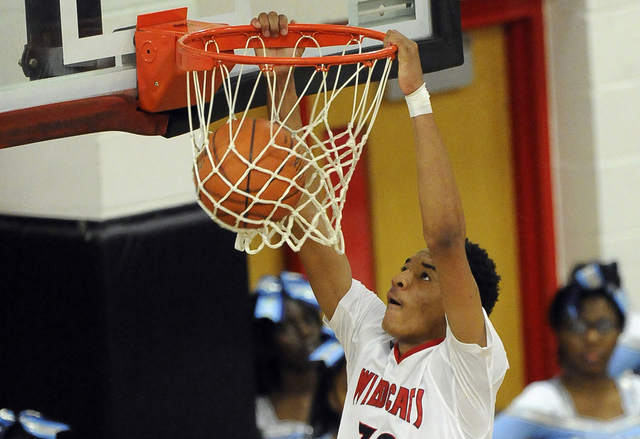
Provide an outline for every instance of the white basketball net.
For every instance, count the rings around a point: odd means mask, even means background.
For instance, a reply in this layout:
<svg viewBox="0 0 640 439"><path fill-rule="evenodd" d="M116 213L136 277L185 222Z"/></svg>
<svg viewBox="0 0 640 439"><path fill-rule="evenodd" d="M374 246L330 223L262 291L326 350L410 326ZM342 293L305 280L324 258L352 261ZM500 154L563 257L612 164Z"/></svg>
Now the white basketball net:
<svg viewBox="0 0 640 439"><path fill-rule="evenodd" d="M193 72L187 75L187 94L190 122L191 118L191 88L195 89L197 113L200 126L196 130L191 125L191 140L193 148L193 166L197 189L198 203L219 226L237 233L235 248L250 254L257 253L265 247L277 248L286 243L297 253L307 238L334 248L340 253L344 253L344 241L341 229L342 213L349 184L378 112L391 66L390 57L357 65L354 73L346 79L339 80L342 66L320 67L313 73L292 110L281 118L282 101L275 101L276 79L266 66L261 66L246 108L236 108L242 75L256 74L248 65L239 65L238 81L233 86L231 72L223 64L203 76ZM213 159L208 147L214 94L213 79L217 74L222 76L222 88L229 107L228 121L235 120L239 112L246 112L239 118L243 124L260 80L267 80L274 134L281 129L290 130L293 146L287 153L303 162L294 178L286 179L292 191L299 190L303 193L297 205L290 206L282 200L263 200L260 193L249 193L233 182L229 182L229 193L224 197L216 199L205 187L207 181L224 163L229 156L238 154L232 142L226 156ZM350 121L344 131L336 132L330 127L331 109L340 95L343 102L347 94L351 103ZM267 219L255 219L245 216L256 203L273 203L274 207L286 209L288 214L280 220ZM308 98L309 122L300 129L292 130L287 126L296 108L306 95L312 95ZM245 196L249 202L244 211L237 213L225 207L224 200L233 194ZM210 176L199 176L196 158L205 153L212 167ZM371 87L373 70L378 62L383 64L383 72L378 87ZM283 176L261 168L245 159L241 159L247 166L247 172L256 169L270 173L270 179L283 180ZM364 53L361 42L354 41L342 49L342 53L355 48ZM302 208L307 212L311 204L315 213L306 218L301 215ZM337 69L336 79L328 83L329 69ZM285 87L293 78L293 67L289 67ZM318 76L320 85L314 90L309 89ZM207 111L205 104L207 93L212 103ZM296 225L303 231L295 237L293 230ZM205 50L216 50L214 41ZM253 49L244 48L246 54L253 54ZM323 49L316 43L321 57ZM279 148L272 140L270 147ZM306 181L305 187L301 187L300 181Z"/></svg>

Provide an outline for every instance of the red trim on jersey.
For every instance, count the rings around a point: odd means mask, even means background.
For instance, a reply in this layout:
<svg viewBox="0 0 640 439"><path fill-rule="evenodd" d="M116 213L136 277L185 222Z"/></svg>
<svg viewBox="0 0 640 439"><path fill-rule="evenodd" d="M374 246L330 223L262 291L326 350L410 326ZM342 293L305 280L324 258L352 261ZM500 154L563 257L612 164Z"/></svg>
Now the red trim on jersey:
<svg viewBox="0 0 640 439"><path fill-rule="evenodd" d="M444 338L438 338L426 342L415 347L409 350L403 355L400 354L399 349L397 341L394 346L394 355L398 365L402 360L415 353L423 350L437 345L444 341Z"/></svg>

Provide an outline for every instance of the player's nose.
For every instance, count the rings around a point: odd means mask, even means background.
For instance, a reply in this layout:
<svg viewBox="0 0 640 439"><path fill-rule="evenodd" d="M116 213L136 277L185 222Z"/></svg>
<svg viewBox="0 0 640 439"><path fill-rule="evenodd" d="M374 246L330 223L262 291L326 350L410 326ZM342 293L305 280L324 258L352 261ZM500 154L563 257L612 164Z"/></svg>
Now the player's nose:
<svg viewBox="0 0 640 439"><path fill-rule="evenodd" d="M397 288L402 289L404 289L408 287L410 283L410 279L409 272L408 270L404 270L393 278L392 281L392 285Z"/></svg>

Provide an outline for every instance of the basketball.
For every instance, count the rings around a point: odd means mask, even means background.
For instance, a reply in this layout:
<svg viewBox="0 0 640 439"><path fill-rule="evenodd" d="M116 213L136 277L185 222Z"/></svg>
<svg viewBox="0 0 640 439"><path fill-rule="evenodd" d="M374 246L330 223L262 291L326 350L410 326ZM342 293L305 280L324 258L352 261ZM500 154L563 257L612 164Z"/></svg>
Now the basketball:
<svg viewBox="0 0 640 439"><path fill-rule="evenodd" d="M286 206L295 206L302 193L291 184L294 180L304 188L304 176L297 176L301 167L301 160L288 152L292 149L292 139L289 131L283 128L276 134L278 126L273 126L274 137L272 142L272 123L265 119L247 119L243 120L235 120L222 126L210 135L208 150L204 150L197 158L197 171L205 191L220 205L241 217L236 225L237 217L221 209L215 211L214 204L203 191L199 191L199 198L208 210L215 213L216 217L227 224L244 228L259 228L262 224L244 221L246 219L279 221L292 211Z"/></svg>

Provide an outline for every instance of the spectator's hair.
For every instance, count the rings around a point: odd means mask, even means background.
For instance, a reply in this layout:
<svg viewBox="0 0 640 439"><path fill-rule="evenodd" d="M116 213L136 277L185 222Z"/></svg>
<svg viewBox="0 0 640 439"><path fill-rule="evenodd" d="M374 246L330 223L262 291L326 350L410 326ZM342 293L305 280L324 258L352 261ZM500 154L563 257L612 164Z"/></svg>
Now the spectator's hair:
<svg viewBox="0 0 640 439"><path fill-rule="evenodd" d="M499 293L499 283L501 278L496 271L496 266L494 262L489 256L485 249L467 239L465 244L467 259L472 273L479 290L482 306L488 315L490 315L498 299Z"/></svg>
<svg viewBox="0 0 640 439"><path fill-rule="evenodd" d="M596 279L591 281L596 283L596 286L604 286L612 290L620 289L622 285L622 281L618 269L617 262L604 263L600 261L594 260L595 261L577 263L571 271L568 283L575 282L581 283L581 278L578 274L585 269L593 268L598 274ZM589 286L583 284L583 287L588 288Z"/></svg>
<svg viewBox="0 0 640 439"><path fill-rule="evenodd" d="M329 401L329 397L330 393L336 390L336 377L339 372L346 367L346 360L343 356L338 362L329 367L323 365L314 397L310 417L310 423L314 430L314 437L324 437L332 434L337 433L341 418L341 412L334 411Z"/></svg>
<svg viewBox="0 0 640 439"><path fill-rule="evenodd" d="M603 287L591 289L585 288L576 282L572 282L558 289L550 305L548 316L549 322L552 328L557 332L562 329L568 319L577 318L582 308L584 301L589 298L600 297L604 298L610 305L614 311L617 317L617 326L621 333L625 325L625 314L611 293L607 288Z"/></svg>

